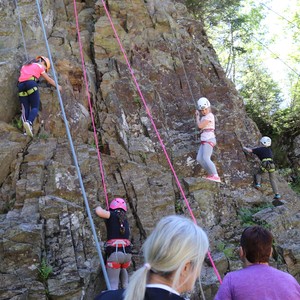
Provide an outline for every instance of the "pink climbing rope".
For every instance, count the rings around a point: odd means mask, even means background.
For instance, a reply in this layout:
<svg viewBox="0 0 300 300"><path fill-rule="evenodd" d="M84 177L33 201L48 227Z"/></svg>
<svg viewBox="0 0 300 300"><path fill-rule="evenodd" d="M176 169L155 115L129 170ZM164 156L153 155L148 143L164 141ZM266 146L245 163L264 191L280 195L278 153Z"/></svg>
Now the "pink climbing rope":
<svg viewBox="0 0 300 300"><path fill-rule="evenodd" d="M78 16L76 4L76 0L74 0L74 13L76 22L76 26L78 41L81 59L83 73L86 90L89 106L92 123L93 130L95 143L96 146L99 165L101 176L102 183L105 196L106 204L107 209L109 209L109 203L106 186L103 165L99 148L99 146L96 128L93 113L92 103L91 102L89 90L87 77L84 59L83 51L80 34Z"/></svg>
<svg viewBox="0 0 300 300"><path fill-rule="evenodd" d="M136 77L132 68L130 64L126 53L121 42L106 5L104 0L102 0L102 3L116 38L120 48L122 52L136 87L142 101L144 105L146 112L148 115L162 148L171 170L173 174L178 187L181 193L186 204L188 210L195 224L197 224L197 222L188 201L178 178L166 149L162 139L159 133L145 99L138 83ZM216 267L209 251L208 252L208 256L209 258L215 273L220 283L222 283L222 280Z"/></svg>

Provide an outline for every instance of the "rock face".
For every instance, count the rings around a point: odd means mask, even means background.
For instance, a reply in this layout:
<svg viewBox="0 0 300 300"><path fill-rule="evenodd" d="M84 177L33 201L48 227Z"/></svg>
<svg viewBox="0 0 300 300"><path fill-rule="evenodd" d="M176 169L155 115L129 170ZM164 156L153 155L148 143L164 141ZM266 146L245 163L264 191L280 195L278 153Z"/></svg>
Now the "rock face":
<svg viewBox="0 0 300 300"><path fill-rule="evenodd" d="M284 179L277 175L278 184L287 204L275 208L271 204L273 195L268 180L264 181L263 191L252 189L252 175L258 163L256 159L242 153L242 145L256 145L260 135L256 126L246 115L242 101L231 82L226 79L200 22L190 18L184 5L166 0L162 1L122 0L106 1L112 20L129 60L146 103L146 108L140 97L106 15L102 2L89 0L76 2L89 91L97 133L93 132L76 31L73 1L66 0L42 1L42 13L59 83L63 86L62 101L75 149L72 153L56 91L44 83L40 82L41 108L34 126L35 137L31 141L17 128L19 111L16 84L19 70L27 56L48 55L36 9L36 2L32 0L19 0L17 11L14 1L2 0L0 12L1 81L0 132L1 139L0 206L0 299L91 299L101 290L106 288L87 211L91 210L91 215L100 241L106 240L104 222L95 216L93 208L100 204L105 207L105 195L99 168L98 154L95 145L99 144L100 156L103 163L108 200L118 196L127 199L130 208L128 213L134 247L133 265L131 272L142 263L140 249L142 242L162 216L177 213L189 215L154 128L155 124L187 199L198 222L209 234L211 251L220 275L240 267L234 251L244 226L252 222L269 226L275 237L273 265L290 273L300 280L300 264L299 199L289 188ZM195 160L199 144L194 118L195 102L202 95L210 99L217 119L217 146L213 157L224 184L220 185L200 179L205 173ZM207 299L213 299L219 283L208 260L203 271L203 286ZM26 44L24 49L18 19L18 10ZM80 179L74 158L75 152L84 188L80 187ZM89 204L87 209L81 193L85 193ZM201 299L196 289L191 299ZM98 143L94 141L94 134L98 139Z"/></svg>

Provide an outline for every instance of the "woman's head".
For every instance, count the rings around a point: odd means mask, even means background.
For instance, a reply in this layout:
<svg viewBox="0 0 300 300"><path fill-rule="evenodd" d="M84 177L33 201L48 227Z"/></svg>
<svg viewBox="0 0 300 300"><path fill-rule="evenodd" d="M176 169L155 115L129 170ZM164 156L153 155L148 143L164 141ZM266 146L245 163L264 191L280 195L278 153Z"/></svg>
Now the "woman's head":
<svg viewBox="0 0 300 300"><path fill-rule="evenodd" d="M241 236L241 241L240 241L242 252L242 258L246 258L248 262L253 263L266 263L268 262L272 252L272 247L273 237L270 231L262 227L258 226L253 226L251 227L247 227L243 232Z"/></svg>
<svg viewBox="0 0 300 300"><path fill-rule="evenodd" d="M201 228L185 217L173 215L161 219L156 226L153 231L146 240L143 246L145 265L139 269L132 275L128 286L125 291L125 296L124 300L140 300L144 299L145 292L147 283L163 283L169 285L178 292L182 293L193 289L197 277L199 277L201 269L209 244L207 236Z"/></svg>
<svg viewBox="0 0 300 300"><path fill-rule="evenodd" d="M192 289L196 279L200 274L202 264L208 249L208 238L204 231L190 220L184 217L174 215L162 218L145 242L143 248L145 262L151 265L150 274L156 274L171 280L171 286L179 292L185 292Z"/></svg>

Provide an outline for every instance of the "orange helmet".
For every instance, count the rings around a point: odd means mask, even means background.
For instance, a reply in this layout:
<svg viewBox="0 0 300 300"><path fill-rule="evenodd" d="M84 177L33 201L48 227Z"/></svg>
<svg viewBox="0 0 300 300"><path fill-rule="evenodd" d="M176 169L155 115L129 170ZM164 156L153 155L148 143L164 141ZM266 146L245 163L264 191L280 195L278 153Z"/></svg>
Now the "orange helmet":
<svg viewBox="0 0 300 300"><path fill-rule="evenodd" d="M50 61L47 57L43 56L37 56L36 59L40 59L44 61L46 65L46 71L47 73L50 69L50 65L51 67Z"/></svg>

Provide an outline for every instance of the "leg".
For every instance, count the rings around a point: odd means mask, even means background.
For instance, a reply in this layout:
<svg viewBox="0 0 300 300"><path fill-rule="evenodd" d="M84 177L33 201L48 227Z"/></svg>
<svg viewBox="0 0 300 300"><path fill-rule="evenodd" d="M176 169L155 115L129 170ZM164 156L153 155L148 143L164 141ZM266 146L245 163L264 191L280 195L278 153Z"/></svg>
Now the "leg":
<svg viewBox="0 0 300 300"><path fill-rule="evenodd" d="M210 144L206 143L202 145L203 147L203 159L205 162L206 167L206 171L207 171L209 175L216 175L218 174L216 168L215 164L212 162L211 157L211 156L213 152L213 148Z"/></svg>
<svg viewBox="0 0 300 300"><path fill-rule="evenodd" d="M270 182L274 193L276 197L276 195L280 195L278 193L278 189L275 177L275 172L270 172L269 175Z"/></svg>
<svg viewBox="0 0 300 300"><path fill-rule="evenodd" d="M128 284L128 275L127 268L122 268L121 266L121 270L120 279L122 288L126 288ZM130 254L125 253L124 255L124 259L123 264L126 263L130 262L131 260L132 255Z"/></svg>
<svg viewBox="0 0 300 300"><path fill-rule="evenodd" d="M260 167L255 176L255 181L256 181L255 183L257 187L260 187L261 185L262 173L263 173Z"/></svg>
<svg viewBox="0 0 300 300"><path fill-rule="evenodd" d="M203 167L206 172L209 172L207 171L208 169L205 159L204 161L204 156L203 149L204 151L204 146L205 145L201 144L198 151L196 159L201 166Z"/></svg>
<svg viewBox="0 0 300 300"><path fill-rule="evenodd" d="M21 106L22 116L22 120L23 122L27 121L29 115L30 107L29 103L28 96L24 96L26 97L19 97L19 99Z"/></svg>
<svg viewBox="0 0 300 300"><path fill-rule="evenodd" d="M119 288L119 284L120 268L115 268L107 267L107 272L111 287L112 290L115 290ZM108 257L107 262L115 262L119 263L118 258L118 254L121 252L114 252Z"/></svg>
<svg viewBox="0 0 300 300"><path fill-rule="evenodd" d="M38 90L28 96L29 99L30 109L31 107L30 112L27 120L33 124L34 121L37 115L39 110L39 106L40 100L39 92Z"/></svg>

